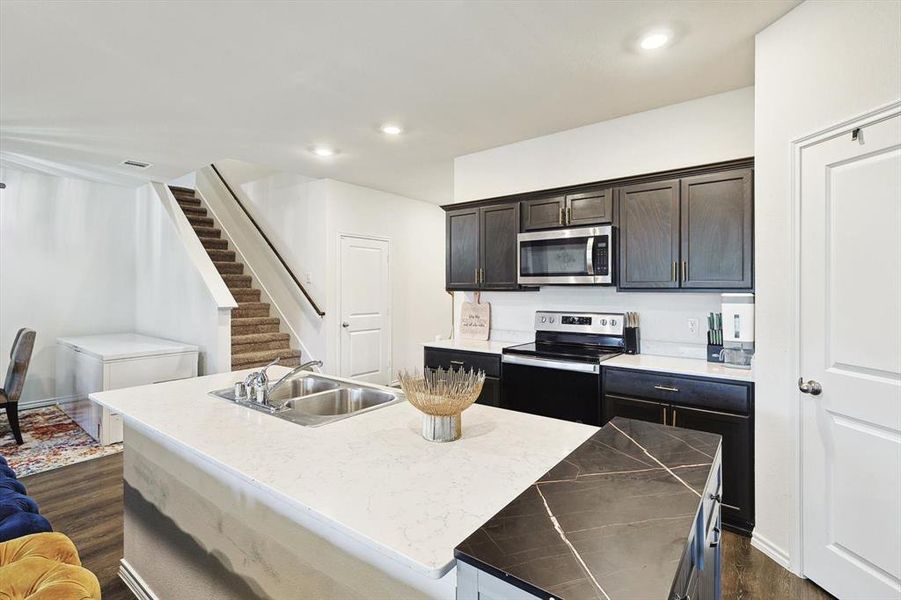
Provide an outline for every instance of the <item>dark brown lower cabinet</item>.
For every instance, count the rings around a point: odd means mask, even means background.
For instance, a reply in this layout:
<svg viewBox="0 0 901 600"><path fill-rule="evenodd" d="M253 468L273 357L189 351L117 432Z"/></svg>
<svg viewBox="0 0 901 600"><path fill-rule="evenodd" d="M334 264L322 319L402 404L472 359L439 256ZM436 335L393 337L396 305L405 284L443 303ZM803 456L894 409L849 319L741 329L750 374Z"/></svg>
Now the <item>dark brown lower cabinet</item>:
<svg viewBox="0 0 901 600"><path fill-rule="evenodd" d="M501 401L500 386L500 377L501 359L500 355L488 353L463 351L458 350L426 347L424 351L424 368L429 369L441 368L446 369L483 370L486 375L482 390L476 402L482 404L498 407Z"/></svg>
<svg viewBox="0 0 901 600"><path fill-rule="evenodd" d="M603 368L602 424L617 416L719 434L723 437L722 457L723 463L723 483L722 516L724 525L732 531L749 535L754 525L753 418L753 384L694 377L686 377L654 372L611 368Z"/></svg>

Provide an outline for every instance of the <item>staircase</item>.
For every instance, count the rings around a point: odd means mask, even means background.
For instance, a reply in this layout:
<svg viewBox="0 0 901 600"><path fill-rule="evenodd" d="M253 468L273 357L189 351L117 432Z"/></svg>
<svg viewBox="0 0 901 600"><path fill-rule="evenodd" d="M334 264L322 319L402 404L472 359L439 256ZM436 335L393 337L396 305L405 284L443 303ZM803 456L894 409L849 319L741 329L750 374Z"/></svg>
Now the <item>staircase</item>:
<svg viewBox="0 0 901 600"><path fill-rule="evenodd" d="M260 301L260 290L252 287L250 275L244 275L244 265L236 260L236 253L228 249L228 241L221 238L221 230L215 228L212 220L192 189L170 186L172 192L207 252L238 304L231 314L231 366L233 370L253 368L263 366L278 358L280 364L286 366L300 365L300 351L291 349L289 344L290 334L280 332L280 318L270 316L270 305Z"/></svg>

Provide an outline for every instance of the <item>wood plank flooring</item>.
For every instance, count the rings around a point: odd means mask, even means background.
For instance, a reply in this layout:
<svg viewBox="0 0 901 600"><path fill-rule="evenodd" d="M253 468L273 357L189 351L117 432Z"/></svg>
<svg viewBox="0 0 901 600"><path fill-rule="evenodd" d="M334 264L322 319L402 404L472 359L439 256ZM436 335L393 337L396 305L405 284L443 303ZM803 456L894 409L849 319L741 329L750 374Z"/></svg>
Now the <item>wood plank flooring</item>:
<svg viewBox="0 0 901 600"><path fill-rule="evenodd" d="M78 547L84 566L94 572L100 581L104 600L133 600L134 596L118 578L118 563L123 554L123 520L122 453L22 478L24 483L56 530L68 535ZM723 537L722 598L730 600L767 600L776 598L790 600L827 600L833 597L808 580L796 577L750 545L749 539L726 532Z"/></svg>

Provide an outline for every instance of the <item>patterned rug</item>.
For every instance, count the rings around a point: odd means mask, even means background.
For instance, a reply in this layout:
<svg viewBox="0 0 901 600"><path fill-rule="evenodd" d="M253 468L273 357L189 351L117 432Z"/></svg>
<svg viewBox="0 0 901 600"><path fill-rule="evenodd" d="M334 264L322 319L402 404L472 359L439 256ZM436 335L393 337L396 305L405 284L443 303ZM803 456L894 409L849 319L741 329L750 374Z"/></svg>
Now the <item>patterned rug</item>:
<svg viewBox="0 0 901 600"><path fill-rule="evenodd" d="M21 477L104 456L117 453L122 451L122 443L102 446L92 438L57 406L22 411L19 415L20 427L25 444L20 446L16 444L7 420L0 417L0 452L7 460L11 468Z"/></svg>

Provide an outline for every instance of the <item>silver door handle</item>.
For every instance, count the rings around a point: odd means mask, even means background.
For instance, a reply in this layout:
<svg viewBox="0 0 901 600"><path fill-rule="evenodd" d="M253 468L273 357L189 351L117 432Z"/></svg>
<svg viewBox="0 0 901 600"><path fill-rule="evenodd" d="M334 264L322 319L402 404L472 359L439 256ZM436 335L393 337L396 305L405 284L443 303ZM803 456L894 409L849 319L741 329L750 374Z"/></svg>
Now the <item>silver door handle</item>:
<svg viewBox="0 0 901 600"><path fill-rule="evenodd" d="M346 321L345 321L341 323L343 328L348 328L350 324Z"/></svg>
<svg viewBox="0 0 901 600"><path fill-rule="evenodd" d="M802 376L798 381L798 388L802 393L809 394L815 396L819 396L822 392L822 387L820 383L814 380L810 380L805 383Z"/></svg>

